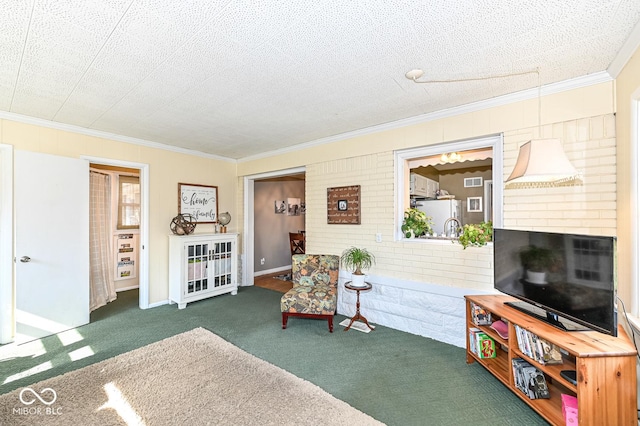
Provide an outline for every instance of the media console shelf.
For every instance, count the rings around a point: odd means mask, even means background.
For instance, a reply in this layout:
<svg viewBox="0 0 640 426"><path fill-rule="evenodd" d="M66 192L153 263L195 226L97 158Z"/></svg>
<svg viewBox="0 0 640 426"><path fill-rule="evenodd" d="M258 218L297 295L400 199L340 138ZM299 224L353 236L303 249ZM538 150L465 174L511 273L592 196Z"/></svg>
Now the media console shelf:
<svg viewBox="0 0 640 426"><path fill-rule="evenodd" d="M578 398L578 421L581 426L620 425L638 426L637 411L636 349L620 325L618 329L618 338L593 331L568 332L560 330L503 303L518 300L508 296L492 295L487 296L465 296L466 306L467 363L478 362L544 418L553 425L566 425L563 417L561 394L568 394ZM531 399L516 387L512 365L513 358L523 358L544 374L550 394L549 399ZM516 336L515 325L557 346L563 354L563 364L543 365L520 351ZM495 340L496 358L481 358L471 350L469 343L469 330L476 327ZM509 339L504 339L488 325L476 325L472 319L471 302L491 313L492 321L500 319L508 322ZM562 370L577 370L577 384L573 384L560 375Z"/></svg>

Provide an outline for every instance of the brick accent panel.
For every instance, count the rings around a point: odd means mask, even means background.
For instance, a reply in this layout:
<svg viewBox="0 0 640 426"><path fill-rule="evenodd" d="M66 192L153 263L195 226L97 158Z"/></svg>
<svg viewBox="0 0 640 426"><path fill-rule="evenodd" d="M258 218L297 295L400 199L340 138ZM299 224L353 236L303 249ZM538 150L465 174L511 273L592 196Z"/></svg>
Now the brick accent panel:
<svg viewBox="0 0 640 426"><path fill-rule="evenodd" d="M508 228L604 235L616 235L616 151L615 118L613 114L606 115L546 125L540 129L534 128L504 133L504 175L505 181L514 166L520 145L533 138L557 138L561 140L567 156L577 170L583 174L584 186L553 188L504 190L504 226Z"/></svg>

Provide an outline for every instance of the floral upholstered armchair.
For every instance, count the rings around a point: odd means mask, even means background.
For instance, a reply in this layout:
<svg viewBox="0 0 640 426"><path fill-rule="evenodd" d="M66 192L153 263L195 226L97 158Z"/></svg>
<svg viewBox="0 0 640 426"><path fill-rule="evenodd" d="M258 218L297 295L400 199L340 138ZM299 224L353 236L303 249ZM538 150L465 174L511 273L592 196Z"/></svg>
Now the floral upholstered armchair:
<svg viewBox="0 0 640 426"><path fill-rule="evenodd" d="M337 287L339 272L339 256L331 255L297 254L292 256L292 274L293 288L283 295L281 299L282 328L286 329L289 316L295 316L309 318L324 319L328 321L329 331L333 332L333 318L335 314L337 305Z"/></svg>

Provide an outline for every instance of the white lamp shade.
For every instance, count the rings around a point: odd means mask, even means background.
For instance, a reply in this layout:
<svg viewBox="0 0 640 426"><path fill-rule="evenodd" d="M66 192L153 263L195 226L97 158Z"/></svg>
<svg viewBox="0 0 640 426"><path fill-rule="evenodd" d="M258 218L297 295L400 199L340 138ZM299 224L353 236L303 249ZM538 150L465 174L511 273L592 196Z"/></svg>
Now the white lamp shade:
<svg viewBox="0 0 640 426"><path fill-rule="evenodd" d="M529 141L522 145L519 152L515 167L506 182L505 188L546 187L578 185L582 183L580 175L567 158L559 139L542 139Z"/></svg>

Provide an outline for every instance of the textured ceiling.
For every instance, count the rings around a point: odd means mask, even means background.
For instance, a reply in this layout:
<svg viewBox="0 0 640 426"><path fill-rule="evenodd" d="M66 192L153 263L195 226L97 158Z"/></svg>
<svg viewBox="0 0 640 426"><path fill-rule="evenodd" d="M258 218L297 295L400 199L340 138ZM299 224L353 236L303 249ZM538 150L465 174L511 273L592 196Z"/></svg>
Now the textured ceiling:
<svg viewBox="0 0 640 426"><path fill-rule="evenodd" d="M23 115L236 159L244 158L373 126L494 97L607 70L640 20L639 0L308 0L266 1L232 0L0 0L0 111ZM423 68L427 79L462 79L540 69L540 81L536 74L469 82L418 85L403 77L412 68Z"/></svg>

